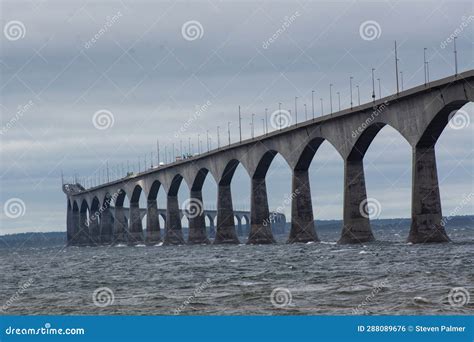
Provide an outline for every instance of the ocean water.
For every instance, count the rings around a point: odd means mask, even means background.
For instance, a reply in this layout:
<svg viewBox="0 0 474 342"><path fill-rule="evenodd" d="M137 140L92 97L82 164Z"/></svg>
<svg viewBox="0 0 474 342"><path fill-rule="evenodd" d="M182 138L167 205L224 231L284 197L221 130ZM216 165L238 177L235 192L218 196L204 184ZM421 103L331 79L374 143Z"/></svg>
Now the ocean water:
<svg viewBox="0 0 474 342"><path fill-rule="evenodd" d="M146 315L293 315L414 314L429 315L452 314L474 314L474 228L451 228L448 232L454 243L414 245L405 243L408 228L373 229L378 241L360 245L337 245L338 231L319 232L322 243L296 244L254 245L136 246L5 248L0 250L0 272L2 277L0 295L3 314ZM471 301L466 303L465 297L470 295Z"/></svg>

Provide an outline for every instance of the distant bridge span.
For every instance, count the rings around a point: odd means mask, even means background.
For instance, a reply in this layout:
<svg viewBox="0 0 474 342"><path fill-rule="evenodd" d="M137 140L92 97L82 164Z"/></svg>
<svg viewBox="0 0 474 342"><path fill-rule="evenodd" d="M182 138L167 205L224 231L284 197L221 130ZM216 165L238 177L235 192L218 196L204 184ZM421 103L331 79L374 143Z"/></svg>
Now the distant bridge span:
<svg viewBox="0 0 474 342"><path fill-rule="evenodd" d="M180 210L177 196L180 185L184 179L189 188L191 202L202 203L202 188L205 178L210 174L218 184L217 199L217 225L214 243L239 243L235 229L231 187L232 177L237 166L241 163L251 177L251 190L250 231L247 242L253 244L273 243L274 239L268 221L271 216L268 205L265 177L270 164L277 153L281 154L292 170L291 227L288 242L301 242L318 241L314 221L308 170L313 157L321 144L326 140L335 148L344 160L344 188L343 223L340 243L360 243L374 240L369 219L360 208L367 201L363 161L366 151L377 134L385 125L389 125L401 134L412 147L412 181L411 228L407 241L416 243L449 241L443 225L435 155L435 144L452 115L467 102L474 100L474 69L461 74L434 81L369 103L284 128L253 139L249 139L187 159L88 189L84 189L79 185L64 185L63 189L67 196L67 224L68 240L70 244L80 243L83 236L112 236L112 240L127 232L129 244L143 241L143 230L139 206L140 194L145 194L147 201L147 238L153 242L160 240L156 199L159 188L163 188L167 195L166 224L163 240L165 244L180 244L185 243L182 232ZM190 219L188 243L207 243L203 213ZM125 219L123 203L126 196L130 200L129 220ZM100 219L85 225L88 216L99 212ZM113 216L109 206L113 200L115 208Z"/></svg>

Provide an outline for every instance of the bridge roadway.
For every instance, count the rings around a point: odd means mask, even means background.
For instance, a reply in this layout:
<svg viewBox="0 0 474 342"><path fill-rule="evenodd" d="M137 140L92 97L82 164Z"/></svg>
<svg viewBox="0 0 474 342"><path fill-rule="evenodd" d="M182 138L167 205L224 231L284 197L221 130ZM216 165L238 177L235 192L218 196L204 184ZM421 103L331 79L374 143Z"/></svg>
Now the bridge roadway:
<svg viewBox="0 0 474 342"><path fill-rule="evenodd" d="M121 236L126 230L129 244L143 241L143 228L140 216L139 199L142 194L147 198L147 237L152 240L160 240L156 200L159 189L163 188L167 196L166 225L163 240L166 244L184 244L177 193L183 179L190 188L190 201L202 203L202 186L209 173L217 183L217 224L214 243L240 243L235 230L231 183L236 167L241 163L251 178L250 219L251 225L247 242L251 244L265 244L275 242L268 220L270 216L265 178L268 169L276 154L281 154L292 170L291 217L291 229L287 242L301 242L318 241L314 220L308 169L315 154L322 143L327 140L336 150L344 161L344 182L343 225L339 243L362 243L374 240L368 216L364 209L367 199L363 161L365 153L379 131L387 124L400 133L412 147L412 168L411 227L407 240L412 243L443 242L449 241L443 224L435 154L435 144L448 122L456 111L474 98L474 69L461 74L434 81L375 101L286 127L255 138L236 143L187 159L88 189L73 185L62 186L67 196L67 223L68 241L72 244L80 243L80 237L95 232L101 236ZM190 220L188 243L204 243L208 242L202 213ZM98 220L88 227L84 226L85 218L105 207ZM129 220L125 219L123 203L126 196L130 200ZM114 218L109 208L112 198L115 206Z"/></svg>

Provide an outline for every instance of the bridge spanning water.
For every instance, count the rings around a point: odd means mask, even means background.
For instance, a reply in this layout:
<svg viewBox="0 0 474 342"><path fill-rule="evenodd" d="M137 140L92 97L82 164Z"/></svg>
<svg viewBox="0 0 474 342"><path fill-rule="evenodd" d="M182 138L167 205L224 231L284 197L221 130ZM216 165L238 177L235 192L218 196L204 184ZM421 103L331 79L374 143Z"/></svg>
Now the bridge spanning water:
<svg viewBox="0 0 474 342"><path fill-rule="evenodd" d="M311 162L320 145L326 140L336 149L344 161L344 185L343 226L339 243L360 243L374 240L368 216L364 210L367 200L363 162L365 153L377 134L387 124L400 133L412 147L412 183L411 226L408 241L414 243L449 241L443 225L436 164L435 145L443 130L457 110L474 98L474 70L432 82L365 104L284 128L261 136L224 147L200 155L87 189L78 184L62 185L67 197L67 233L70 245L94 241L139 243L143 241L142 211L146 209L146 240L152 244L163 239L164 244L201 243L209 242L205 227L205 213L203 209L202 186L209 173L217 182L217 219L214 243L240 243L236 232L231 189L231 183L236 167L241 163L251 177L250 226L247 242L251 244L266 244L275 242L270 222L276 217L269 210L265 178L268 169L276 154L280 153L292 169L291 227L288 242L303 242L318 241L314 220L308 171ZM194 214L189 216L189 241L184 240L181 223L183 213L179 207L177 193L183 180L188 184L190 191L189 204ZM167 194L164 238L160 235L159 214L156 198L161 187ZM139 199L142 193L147 197L147 208L139 209ZM123 206L125 196L130 200L130 209Z"/></svg>

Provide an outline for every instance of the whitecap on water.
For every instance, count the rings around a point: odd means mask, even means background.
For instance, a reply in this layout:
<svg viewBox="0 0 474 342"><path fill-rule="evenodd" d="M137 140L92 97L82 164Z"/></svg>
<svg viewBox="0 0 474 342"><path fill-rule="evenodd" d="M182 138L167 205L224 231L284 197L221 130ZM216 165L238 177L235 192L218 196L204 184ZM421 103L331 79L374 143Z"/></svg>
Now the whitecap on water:
<svg viewBox="0 0 474 342"><path fill-rule="evenodd" d="M146 247L146 245L144 244L139 244L135 245L135 247Z"/></svg>
<svg viewBox="0 0 474 342"><path fill-rule="evenodd" d="M413 303L418 304L429 304L430 302L429 300L423 297L418 296L413 298Z"/></svg>
<svg viewBox="0 0 474 342"><path fill-rule="evenodd" d="M367 254L368 252L363 250L358 253L360 254Z"/></svg>
<svg viewBox="0 0 474 342"><path fill-rule="evenodd" d="M313 244L316 242L312 241L310 241L305 244L307 245Z"/></svg>
<svg viewBox="0 0 474 342"><path fill-rule="evenodd" d="M321 244L335 245L338 243L334 241L335 242L325 241L320 241Z"/></svg>
<svg viewBox="0 0 474 342"><path fill-rule="evenodd" d="M123 244L118 244L113 247L127 247L127 245Z"/></svg>
<svg viewBox="0 0 474 342"><path fill-rule="evenodd" d="M158 244L155 244L155 246L163 246L163 242L159 242Z"/></svg>

